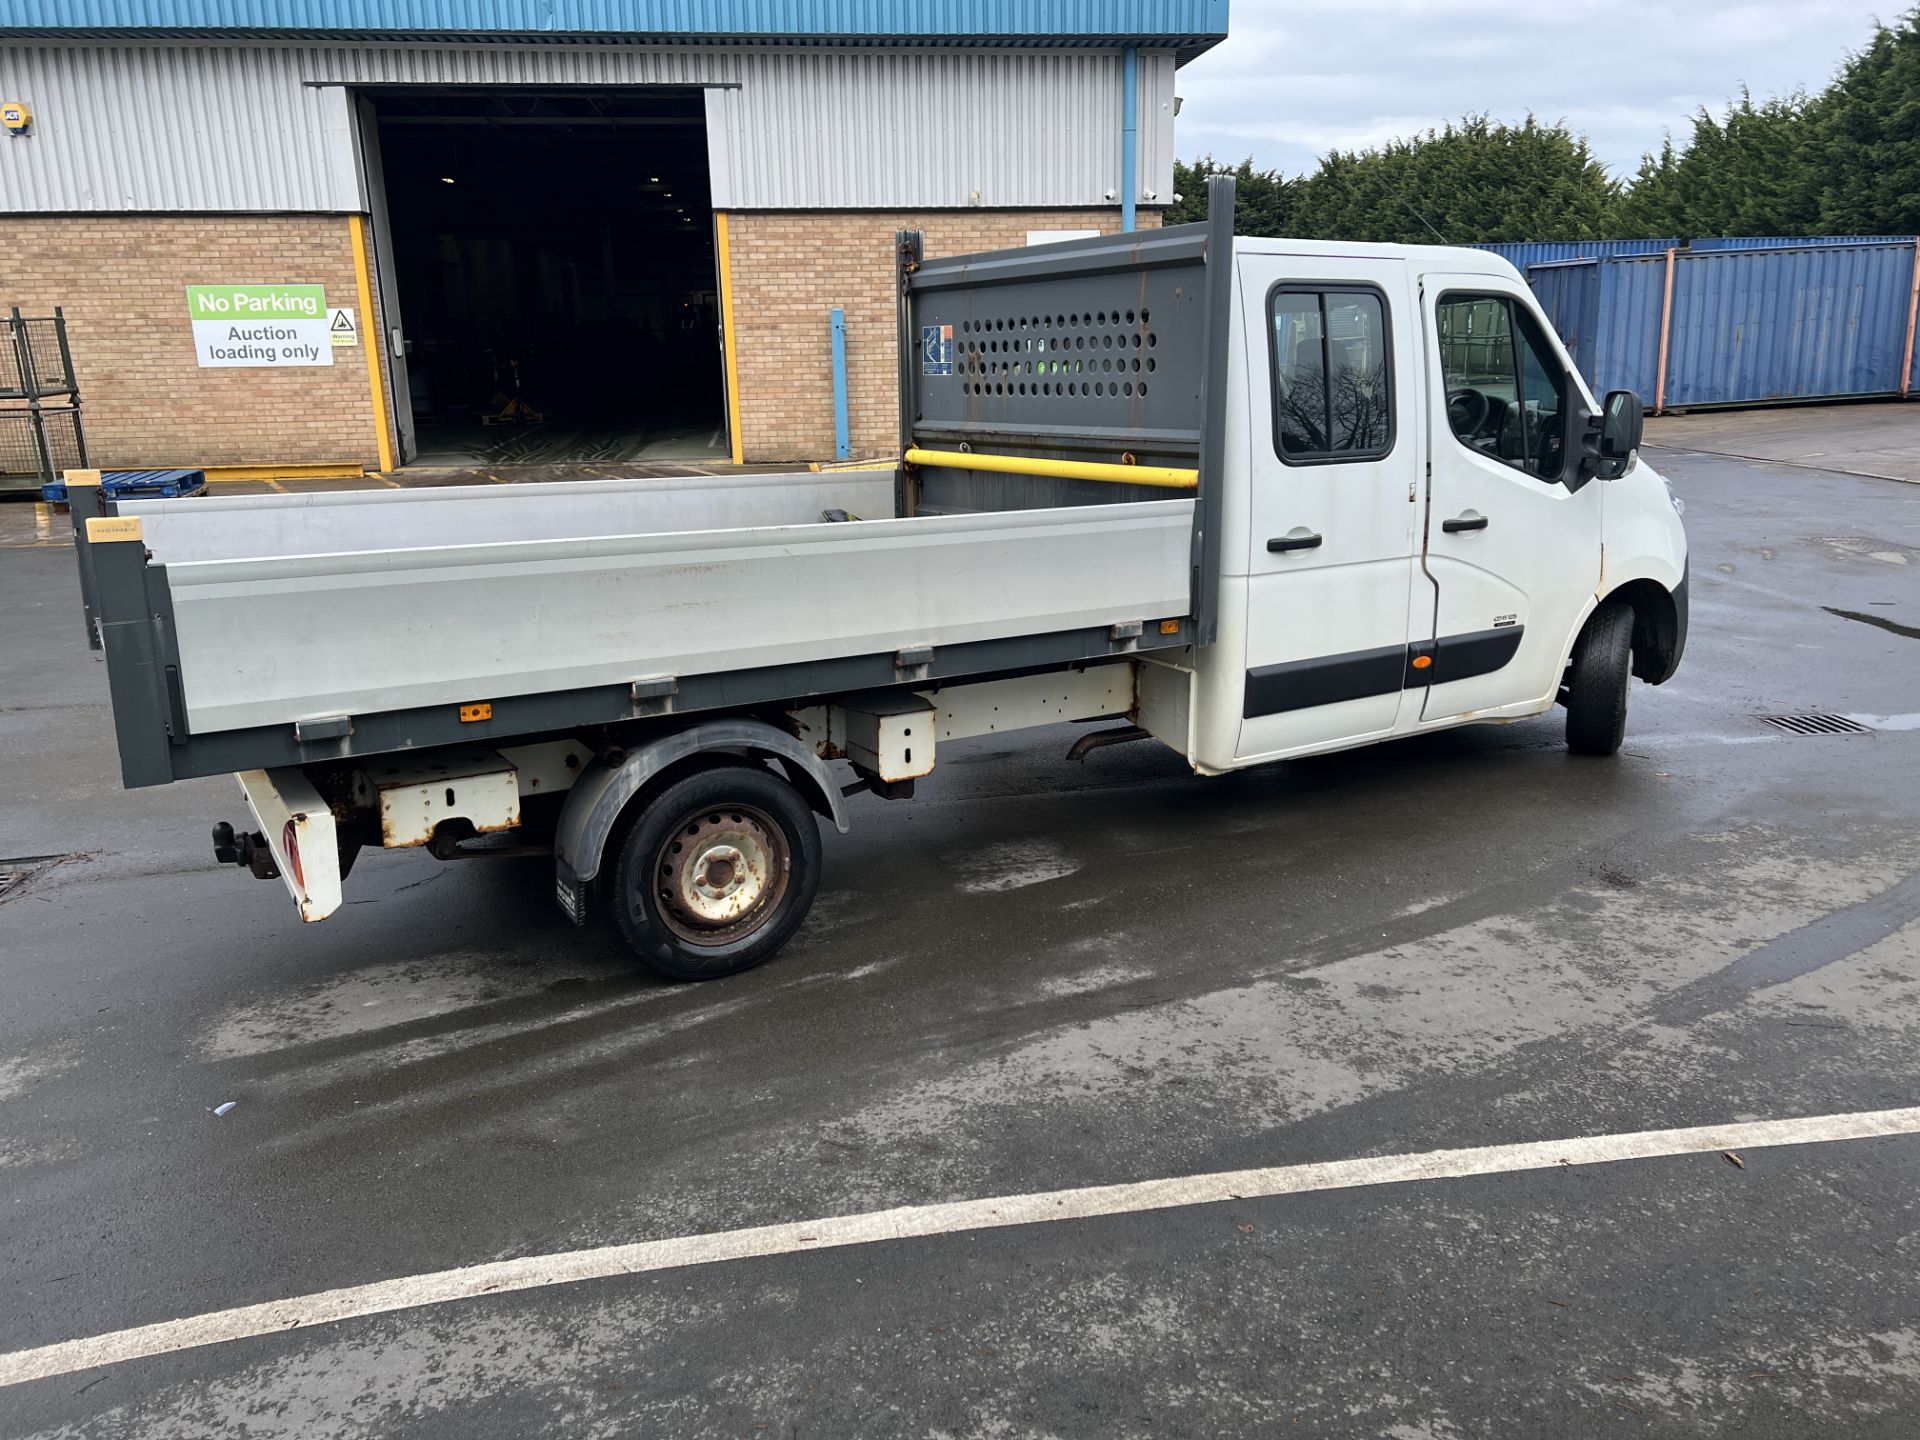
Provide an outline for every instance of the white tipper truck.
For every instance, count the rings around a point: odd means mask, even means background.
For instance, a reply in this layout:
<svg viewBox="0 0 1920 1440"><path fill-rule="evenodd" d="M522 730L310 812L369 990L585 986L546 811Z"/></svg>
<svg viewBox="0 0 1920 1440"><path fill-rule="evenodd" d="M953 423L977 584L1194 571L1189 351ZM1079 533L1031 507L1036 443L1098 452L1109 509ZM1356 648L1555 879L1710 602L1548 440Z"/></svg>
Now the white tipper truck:
<svg viewBox="0 0 1920 1440"><path fill-rule="evenodd" d="M559 908L577 924L604 910L646 963L674 979L717 978L765 961L801 926L821 880L820 816L844 831L853 794L905 799L955 739L1062 721L1111 721L1074 748L1149 737L1177 750L1201 776L1468 723L1512 721L1564 705L1571 749L1606 756L1621 744L1631 678L1662 684L1680 662L1688 623L1686 535L1666 484L1639 456L1641 405L1626 391L1595 400L1513 267L1479 250L1235 238L1230 189L1216 186L1207 223L938 260L899 236L900 463L890 470L113 501L82 485L72 503L90 643L104 649L126 785L235 772L251 816L214 830L216 855L285 883L305 921L327 918L361 846L422 847L438 858L551 852Z"/></svg>

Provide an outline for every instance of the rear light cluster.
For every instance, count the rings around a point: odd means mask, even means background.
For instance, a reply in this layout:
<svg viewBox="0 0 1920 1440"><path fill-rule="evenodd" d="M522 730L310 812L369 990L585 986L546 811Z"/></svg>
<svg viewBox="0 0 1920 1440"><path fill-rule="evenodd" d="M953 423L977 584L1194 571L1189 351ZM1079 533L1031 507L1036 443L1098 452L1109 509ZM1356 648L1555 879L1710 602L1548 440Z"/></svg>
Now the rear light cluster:
<svg viewBox="0 0 1920 1440"><path fill-rule="evenodd" d="M297 835L296 822L299 816L287 819L282 832L282 845L294 882L301 890L305 889L303 870Z"/></svg>

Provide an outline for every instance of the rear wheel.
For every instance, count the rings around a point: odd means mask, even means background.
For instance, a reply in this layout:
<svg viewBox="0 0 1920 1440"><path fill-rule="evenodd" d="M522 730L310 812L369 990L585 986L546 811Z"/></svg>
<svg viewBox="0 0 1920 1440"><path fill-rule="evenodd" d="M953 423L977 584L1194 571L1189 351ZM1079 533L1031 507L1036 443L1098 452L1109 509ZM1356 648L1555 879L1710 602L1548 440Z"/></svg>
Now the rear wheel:
<svg viewBox="0 0 1920 1440"><path fill-rule="evenodd" d="M1596 609L1575 645L1569 670L1566 699L1568 748L1575 754L1606 756L1616 753L1624 740L1630 680L1633 611L1626 603L1614 600Z"/></svg>
<svg viewBox="0 0 1920 1440"><path fill-rule="evenodd" d="M702 770L673 783L651 800L622 843L614 870L618 891L613 910L623 936L648 967L675 980L707 980L738 973L770 959L800 927L818 889L821 850L815 818L806 802L789 784L764 767L731 764Z"/></svg>

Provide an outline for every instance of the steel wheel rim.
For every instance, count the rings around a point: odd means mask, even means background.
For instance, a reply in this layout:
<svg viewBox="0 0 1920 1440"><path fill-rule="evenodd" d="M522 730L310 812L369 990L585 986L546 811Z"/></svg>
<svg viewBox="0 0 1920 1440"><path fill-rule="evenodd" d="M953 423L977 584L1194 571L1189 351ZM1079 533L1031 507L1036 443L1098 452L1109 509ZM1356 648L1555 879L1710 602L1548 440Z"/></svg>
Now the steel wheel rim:
<svg viewBox="0 0 1920 1440"><path fill-rule="evenodd" d="M721 948L736 944L764 927L780 909L791 875L791 852L784 831L760 809L740 805L707 806L682 816L658 849L649 875L656 907L663 925L681 941L700 948Z"/></svg>

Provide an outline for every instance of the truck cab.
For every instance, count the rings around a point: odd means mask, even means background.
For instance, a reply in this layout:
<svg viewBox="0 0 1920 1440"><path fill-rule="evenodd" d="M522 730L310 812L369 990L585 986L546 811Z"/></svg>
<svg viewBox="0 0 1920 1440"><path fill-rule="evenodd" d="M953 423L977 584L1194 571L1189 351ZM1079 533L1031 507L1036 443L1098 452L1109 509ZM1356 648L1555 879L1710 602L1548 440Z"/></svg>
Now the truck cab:
<svg viewBox="0 0 1920 1440"><path fill-rule="evenodd" d="M1191 756L1200 770L1219 771L1463 723L1538 715L1560 699L1573 649L1589 617L1612 595L1633 607L1640 674L1658 684L1677 663L1685 625L1686 537L1661 477L1639 460L1605 483L1587 430L1607 418L1511 265L1483 251L1237 239L1233 245L1235 333L1225 382L1232 398L1224 442L1218 641L1195 651Z"/></svg>

